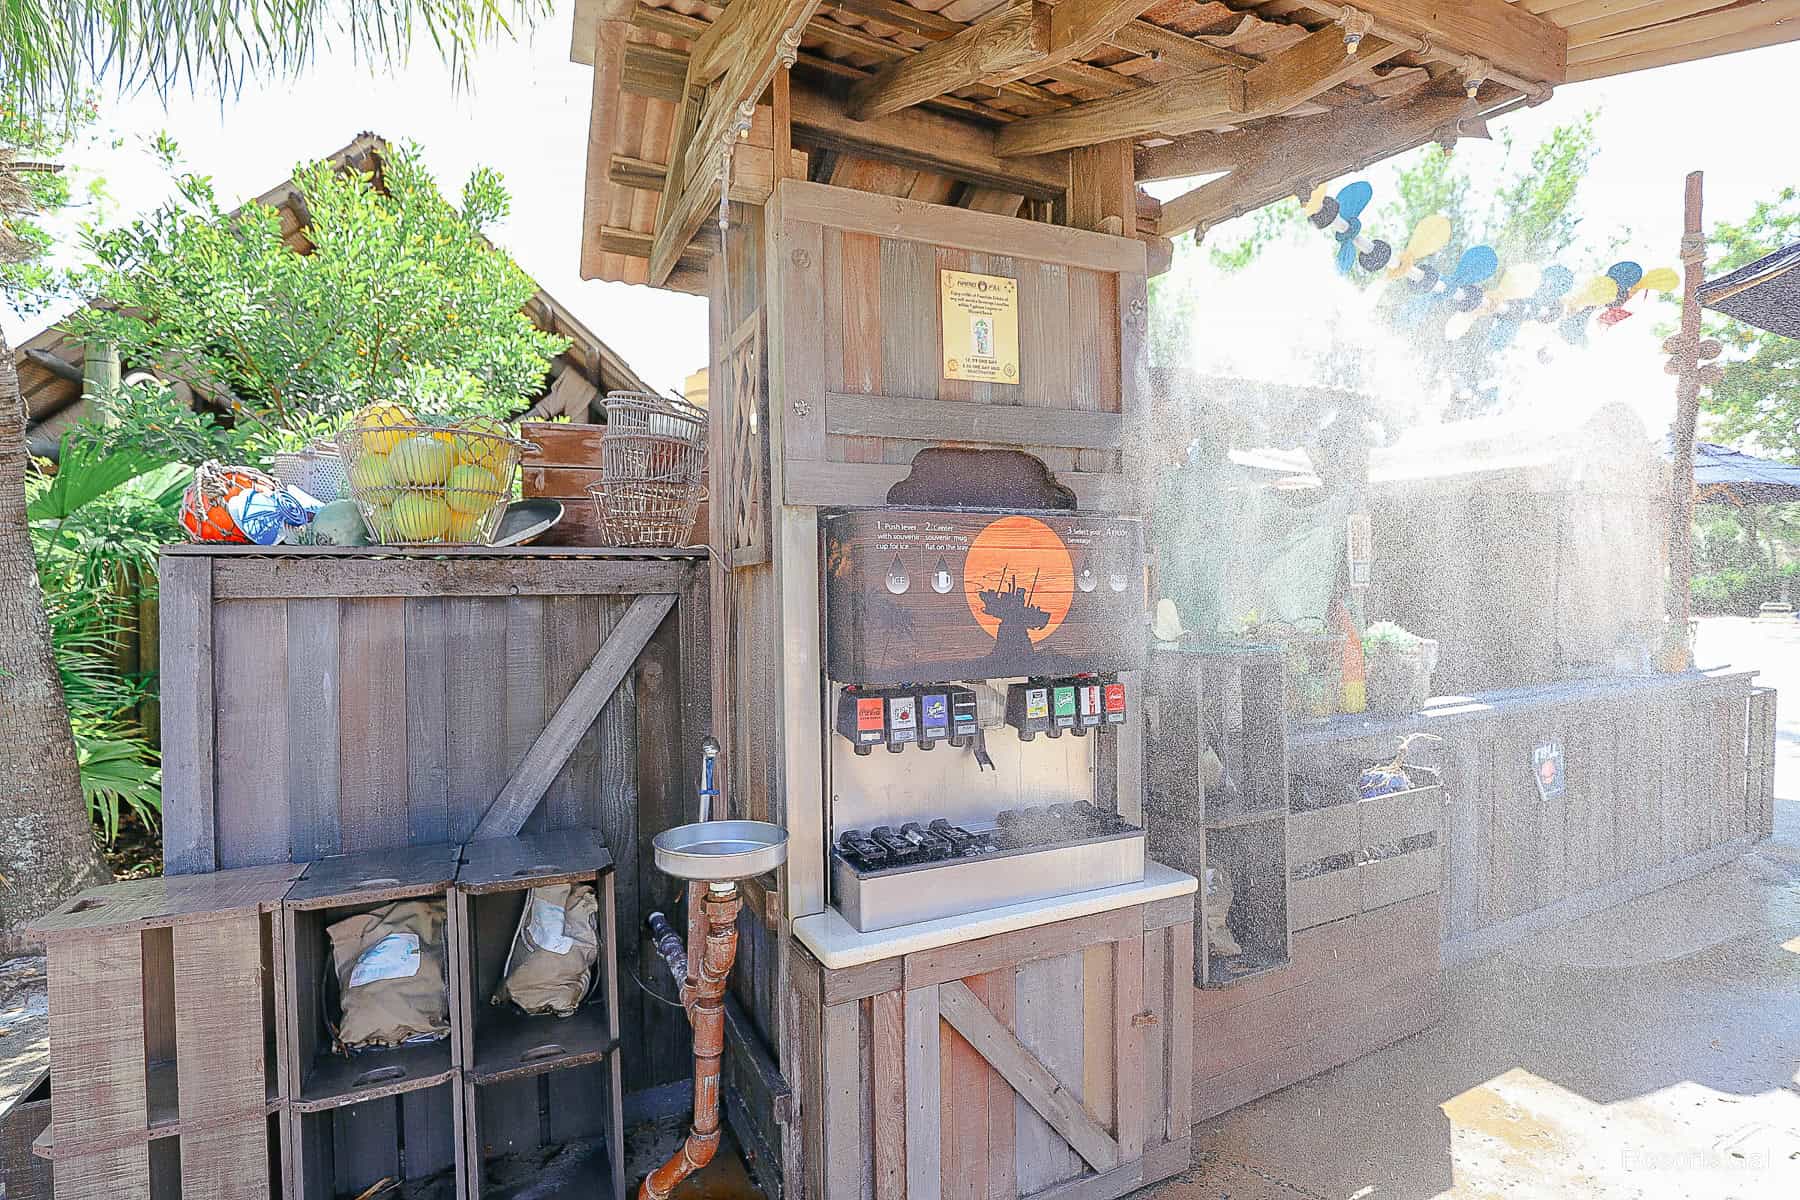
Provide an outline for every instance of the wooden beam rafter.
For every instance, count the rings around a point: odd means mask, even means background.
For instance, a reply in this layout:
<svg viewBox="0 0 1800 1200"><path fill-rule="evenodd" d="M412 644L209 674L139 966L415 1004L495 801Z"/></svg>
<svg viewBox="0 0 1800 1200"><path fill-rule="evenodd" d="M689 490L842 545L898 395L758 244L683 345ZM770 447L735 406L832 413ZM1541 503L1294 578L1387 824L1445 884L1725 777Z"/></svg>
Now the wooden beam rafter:
<svg viewBox="0 0 1800 1200"><path fill-rule="evenodd" d="M799 31L816 11L821 0L737 0L707 35L729 25L730 64L717 81L700 93L707 65L698 54L690 56L687 84L688 105L696 114L690 122L685 111L672 146L670 175L659 203L647 283L659 287L674 269L681 253L700 226L718 192L721 170L731 147L734 126L740 122L745 105L753 106L780 65L782 37ZM703 94L704 98L696 104L691 97Z"/></svg>
<svg viewBox="0 0 1800 1200"><path fill-rule="evenodd" d="M1438 0L1351 0L1350 7L1396 29L1430 41L1441 52L1476 56L1523 79L1554 85L1564 81L1568 42L1568 32L1550 20L1508 0L1459 0L1450 4ZM1329 17L1337 17L1345 6L1320 0L1301 0L1304 6Z"/></svg>
<svg viewBox="0 0 1800 1200"><path fill-rule="evenodd" d="M1246 119L1279 114L1384 63L1403 52L1401 47L1373 36L1364 36L1355 54L1348 53L1341 28L1328 25L1244 74Z"/></svg>
<svg viewBox="0 0 1800 1200"><path fill-rule="evenodd" d="M1137 85L1125 76L1077 61L1101 48L1116 33L1150 7L1153 0L1061 0L1053 5L1040 0L1020 0L884 69L852 92L851 112L860 119L889 112L980 82L996 86L1062 71L1062 79L1111 94L1130 90Z"/></svg>
<svg viewBox="0 0 1800 1200"><path fill-rule="evenodd" d="M1003 156L1038 154L1155 133L1177 134L1191 132L1243 111L1245 73L1231 68L1219 68L1203 74L1170 80L1128 93L1091 101L1064 111L1033 117L1010 124L996 134L996 151Z"/></svg>
<svg viewBox="0 0 1800 1200"><path fill-rule="evenodd" d="M976 83L984 77L1026 64L1043 61L1050 50L1051 7L1033 0L1001 8L945 40L935 42L884 67L852 88L846 108L858 120L885 115Z"/></svg>
<svg viewBox="0 0 1800 1200"><path fill-rule="evenodd" d="M1140 179L1173 177L1164 172L1188 166L1223 166L1230 173L1164 202L1157 229L1162 236L1171 237L1253 210L1288 195L1299 186L1320 182L1430 141L1466 112L1467 99L1459 91L1410 96L1403 102L1340 110L1312 118L1292 118L1240 132L1203 134L1139 154Z"/></svg>

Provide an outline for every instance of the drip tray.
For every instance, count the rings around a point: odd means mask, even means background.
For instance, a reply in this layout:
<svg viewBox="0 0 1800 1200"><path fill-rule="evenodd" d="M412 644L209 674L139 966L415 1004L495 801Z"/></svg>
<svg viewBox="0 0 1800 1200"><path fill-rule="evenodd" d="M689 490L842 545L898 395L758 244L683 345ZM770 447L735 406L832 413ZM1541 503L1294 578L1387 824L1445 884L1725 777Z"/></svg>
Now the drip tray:
<svg viewBox="0 0 1800 1200"><path fill-rule="evenodd" d="M831 858L834 904L853 928L864 933L1009 905L1137 882L1143 878L1145 858L1143 830L1134 828L1086 839L870 871L859 871L834 850Z"/></svg>

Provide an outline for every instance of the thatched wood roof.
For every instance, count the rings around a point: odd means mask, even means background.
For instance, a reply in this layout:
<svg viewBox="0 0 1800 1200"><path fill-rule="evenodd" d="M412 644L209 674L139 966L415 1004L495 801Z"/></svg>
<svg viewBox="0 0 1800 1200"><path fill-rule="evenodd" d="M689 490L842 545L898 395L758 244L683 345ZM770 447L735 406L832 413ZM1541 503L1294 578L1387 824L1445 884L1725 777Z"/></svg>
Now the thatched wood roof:
<svg viewBox="0 0 1800 1200"><path fill-rule="evenodd" d="M723 148L710 139L729 127L737 104L764 96L784 31L800 28L791 99L795 171L817 180L936 202L1057 220L1079 147L1124 141L1135 149L1137 181L1232 172L1163 208L1143 204L1137 233L1170 236L1267 204L1306 180L1330 177L1427 141L1472 132L1479 117L1545 98L1553 86L1800 39L1800 0L1355 0L1353 12L1330 0L1055 0L728 0L578 0L571 57L595 66L581 260L583 276L697 289L708 246L680 235L701 229ZM733 159L733 198L759 202L770 189L772 142L767 101ZM665 258L653 272L659 206L672 160L679 169ZM1332 59L1345 31L1364 32L1356 58Z"/></svg>
<svg viewBox="0 0 1800 1200"><path fill-rule="evenodd" d="M540 289L525 308L528 316L541 329L570 339L573 345L553 362L539 406L568 404L613 390L653 391L615 350L605 343L550 294ZM60 427L75 417L81 394L82 348L54 324L15 346L15 359L37 451L49 450ZM256 200L279 211L284 241L303 254L310 249L303 203L290 178L261 194ZM379 175L388 143L376 133L364 132L327 157L344 168Z"/></svg>

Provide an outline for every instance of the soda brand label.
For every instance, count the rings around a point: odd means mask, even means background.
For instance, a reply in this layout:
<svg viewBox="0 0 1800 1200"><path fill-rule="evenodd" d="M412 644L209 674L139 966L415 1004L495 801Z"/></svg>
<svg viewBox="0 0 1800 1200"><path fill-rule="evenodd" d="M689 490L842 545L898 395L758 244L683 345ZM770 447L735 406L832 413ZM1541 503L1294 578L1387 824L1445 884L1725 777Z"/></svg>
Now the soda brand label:
<svg viewBox="0 0 1800 1200"><path fill-rule="evenodd" d="M883 735L884 721L884 701L878 698L856 698L855 716L857 739L859 743L880 741Z"/></svg>
<svg viewBox="0 0 1800 1200"><path fill-rule="evenodd" d="M933 693L922 696L921 707L921 727L923 736L930 738L940 738L948 735L950 722L949 698L945 694Z"/></svg>

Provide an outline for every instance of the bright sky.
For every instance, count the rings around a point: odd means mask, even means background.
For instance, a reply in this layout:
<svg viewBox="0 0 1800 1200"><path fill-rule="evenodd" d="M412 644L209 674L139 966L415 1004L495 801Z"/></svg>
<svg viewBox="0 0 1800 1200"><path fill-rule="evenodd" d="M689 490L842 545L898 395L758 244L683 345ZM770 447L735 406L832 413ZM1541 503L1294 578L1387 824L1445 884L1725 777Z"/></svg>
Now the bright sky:
<svg viewBox="0 0 1800 1200"><path fill-rule="evenodd" d="M295 162L329 153L366 128L393 140L418 140L447 193L455 191L474 164L501 170L514 195L513 215L496 233L522 266L657 386L673 387L706 360L705 301L641 287L578 280L577 259L591 70L567 60L573 6L565 3L529 40L488 48L475 63L471 90L457 96L428 52L391 77L378 79L348 62L325 61L295 81L248 90L235 100L177 98L166 111L154 97L141 96L106 109L105 122L127 138L125 148L104 158L101 166L124 209L147 207L163 197L162 178L141 151L142 139L166 128L179 140L191 168L213 176L223 198L252 197L287 176ZM1520 141L1529 142L1586 108L1598 110L1601 151L1583 193L1582 207L1597 239L1623 227L1634 234L1629 247L1647 266L1674 261L1680 230L1682 177L1693 168L1706 170L1708 218L1737 217L1785 184L1800 184L1800 161L1768 115L1784 109L1800 68L1800 45L1788 45L1607 81L1568 86L1546 105L1506 119ZM1271 332L1292 321L1291 288L1329 282L1324 246L1316 252L1317 279L1293 277L1306 267L1282 265L1282 288L1247 288L1218 307L1242 318L1261 312ZM1479 163L1487 147L1467 142L1458 152ZM7 314L7 330L16 337L23 327Z"/></svg>

